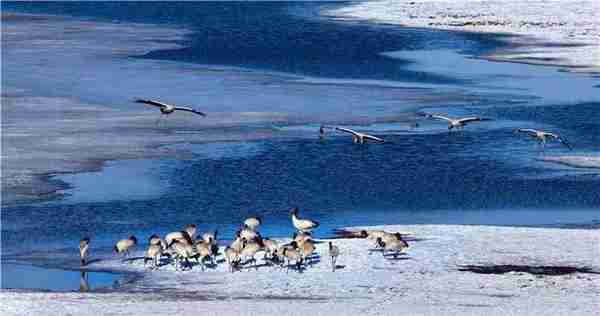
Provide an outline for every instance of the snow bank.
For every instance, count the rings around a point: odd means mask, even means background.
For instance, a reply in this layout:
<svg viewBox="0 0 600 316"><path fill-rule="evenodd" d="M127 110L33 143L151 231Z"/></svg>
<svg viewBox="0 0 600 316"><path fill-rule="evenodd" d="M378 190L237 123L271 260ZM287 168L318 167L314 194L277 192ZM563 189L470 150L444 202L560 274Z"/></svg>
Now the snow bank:
<svg viewBox="0 0 600 316"><path fill-rule="evenodd" d="M0 315L32 313L74 314L83 315L99 313L130 314L167 314L196 312L222 314L329 314L333 311L340 314L473 314L503 315L507 313L524 315L552 311L558 315L571 313L592 315L596 312L592 302L597 300L600 287L600 275L579 273L559 276L540 276L522 272L499 274L479 274L457 270L461 265L516 265L588 267L595 271L600 271L599 236L598 230L521 228L442 225L416 225L412 226L385 226L386 231L413 231L415 239L406 254L396 259L383 257L380 252L369 253L373 242L363 239L337 239L332 241L341 248L338 271L331 272L327 251L327 239L317 245L317 252L322 258L301 272L264 265L259 259L259 269L247 268L240 272L229 273L223 262L217 268L203 271L197 266L189 271L175 271L171 265L163 266L157 271L147 271L141 262L124 263L117 259L98 261L90 265L88 269L110 269L142 272L142 278L135 282L123 285L116 292L100 293L26 293L7 290L0 292Z"/></svg>
<svg viewBox="0 0 600 316"><path fill-rule="evenodd" d="M583 70L597 72L600 68L600 1L517 1L511 0L477 1L462 0L454 1L423 1L378 0L380 1L364 1L324 12L325 15L341 19L355 19L414 27L421 27L478 32L505 33L517 35L506 39L517 46L506 51L494 53L493 58L539 64L559 65L577 67Z"/></svg>

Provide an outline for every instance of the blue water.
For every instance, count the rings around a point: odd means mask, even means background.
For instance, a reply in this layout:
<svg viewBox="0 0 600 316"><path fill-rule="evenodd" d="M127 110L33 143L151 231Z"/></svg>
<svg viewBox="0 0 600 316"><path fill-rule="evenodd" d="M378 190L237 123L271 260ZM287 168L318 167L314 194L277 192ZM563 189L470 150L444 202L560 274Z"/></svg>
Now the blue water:
<svg viewBox="0 0 600 316"><path fill-rule="evenodd" d="M32 289L36 290L67 291L76 291L85 292L102 290L106 290L118 287L118 279L119 275L105 272L91 272L69 271L59 269L43 268L27 265L20 265L8 263L3 263L1 267L0 279L1 281L1 288L10 289Z"/></svg>
<svg viewBox="0 0 600 316"><path fill-rule="evenodd" d="M239 66L323 77L411 80L420 82L443 83L458 81L451 74L443 75L409 70L402 66L409 62L383 57L380 52L397 50L413 50L451 48L474 53L482 53L501 45L497 39L473 34L459 34L411 29L386 28L356 23L337 23L311 18L321 10L345 4L341 2L324 3L316 2L162 2L147 4L132 2L67 2L17 3L7 2L4 9L22 12L69 15L102 21L118 22L155 23L188 28L194 32L184 40L186 48L154 51L138 57L192 62L206 64Z"/></svg>
<svg viewBox="0 0 600 316"><path fill-rule="evenodd" d="M551 128L563 134L575 146L577 154L599 152L600 103L594 101L530 104L527 99L500 99L481 92L465 93L470 98L460 105L431 101L422 109L460 114L478 113L496 120L470 126L462 132L449 134L444 123L421 121L418 129L402 126L392 119L395 89L379 87L368 90L385 100L389 123L358 127L386 139L385 145L354 146L347 136L331 135L321 142L312 131L317 121L308 127L282 123L274 128L302 131L302 137L274 138L254 142L181 145L192 152L192 159L111 163L104 172L56 177L74 186L65 199L52 202L5 206L2 211L2 240L4 252L16 252L40 242L62 248L84 236L91 236L95 247L108 247L117 239L135 233L143 240L150 234L173 231L190 222L199 224L201 230L219 229L224 237L230 237L244 217L258 214L265 218L264 235L286 235L292 232L288 211L293 206L301 207L301 215L319 220L322 225L317 234L326 237L335 227L357 225L412 223L443 223L536 226L591 222L600 218L600 180L597 170L562 167L539 161L541 155L531 141L512 132L517 127ZM450 72L426 71L409 58L387 58L380 53L398 50L413 52L416 57L423 50L451 50L478 56L503 46L498 36L453 33L412 29L355 22L334 22L314 14L321 9L345 4L339 3L270 2L266 3L196 2L145 3L127 2L106 2L14 3L3 3L3 9L21 12L58 14L94 21L154 23L186 28L193 31L183 42L185 48L153 51L139 56L123 57L123 63L132 58L139 60L155 59L209 65L221 65L323 78L384 80L434 85L452 85L469 91L473 85L488 84L486 77L459 76ZM380 117L382 109L368 106L374 95L357 92L369 88L358 86L344 91L357 99L348 104L365 104L365 108L354 108L339 101L338 107ZM306 93L306 104L297 108L318 109L322 104L314 104L312 89L294 87L294 94ZM539 72L552 77L580 80L591 87L593 80L540 68ZM567 150L559 145L549 144L547 154L566 154ZM525 77L537 67L523 65L518 76ZM513 78L492 75L496 87ZM266 126L246 126L249 132ZM424 90L425 97L436 92Z"/></svg>

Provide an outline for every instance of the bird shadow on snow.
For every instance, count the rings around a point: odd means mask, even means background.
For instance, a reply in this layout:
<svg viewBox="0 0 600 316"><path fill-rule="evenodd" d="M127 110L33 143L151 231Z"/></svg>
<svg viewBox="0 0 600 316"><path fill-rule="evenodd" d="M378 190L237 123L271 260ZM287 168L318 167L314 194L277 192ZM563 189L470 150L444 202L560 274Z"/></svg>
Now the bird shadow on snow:
<svg viewBox="0 0 600 316"><path fill-rule="evenodd" d="M248 261L241 265L243 266L238 267L238 270L242 271L244 270L248 270L257 269L263 267L273 266L273 263L267 262L262 263L258 264L248 264Z"/></svg>
<svg viewBox="0 0 600 316"><path fill-rule="evenodd" d="M336 263L335 270L342 269L343 269L347 266L343 265L337 265Z"/></svg>
<svg viewBox="0 0 600 316"><path fill-rule="evenodd" d="M384 258L388 261L396 261L413 260L412 258L407 255L409 254L403 253L383 253L383 249L379 248L372 248L374 249L369 249L369 255L373 255L374 252L381 253Z"/></svg>
<svg viewBox="0 0 600 316"><path fill-rule="evenodd" d="M183 260L180 264L181 271L193 270L194 268L203 270L208 269L215 269L218 267L218 263L224 262L224 260L218 261L217 259L216 263L206 262L203 264L192 259L188 261ZM131 262L136 260L140 260L144 261L144 265L148 268L152 270L156 270L166 266L172 265L176 264L172 258L161 258L157 266L154 268L150 262L145 262L147 258L141 257L137 258L132 258L127 260Z"/></svg>
<svg viewBox="0 0 600 316"><path fill-rule="evenodd" d="M389 261L398 261L413 260L412 258L405 256L400 256L388 255L384 255L384 258Z"/></svg>
<svg viewBox="0 0 600 316"><path fill-rule="evenodd" d="M299 273L303 273L307 268L307 267L303 265L291 264L286 264L288 265L284 265L281 267L287 271L285 272L289 272L290 268L292 270L294 270Z"/></svg>

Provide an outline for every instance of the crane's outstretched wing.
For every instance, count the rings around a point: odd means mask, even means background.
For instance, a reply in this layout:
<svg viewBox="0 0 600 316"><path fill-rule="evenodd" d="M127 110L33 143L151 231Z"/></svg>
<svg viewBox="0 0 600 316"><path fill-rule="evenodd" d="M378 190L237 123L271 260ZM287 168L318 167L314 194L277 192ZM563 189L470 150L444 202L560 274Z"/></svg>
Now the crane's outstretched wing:
<svg viewBox="0 0 600 316"><path fill-rule="evenodd" d="M353 130L345 128L340 127L336 127L335 129L341 131L349 133L356 135L360 134L359 133Z"/></svg>
<svg viewBox="0 0 600 316"><path fill-rule="evenodd" d="M442 115L436 114L431 114L427 115L427 117L432 118L444 120L450 122L452 121L452 119Z"/></svg>
<svg viewBox="0 0 600 316"><path fill-rule="evenodd" d="M175 110L184 111L186 111L194 113L202 116L204 117L208 116L206 114L202 112L192 108L188 107L175 107Z"/></svg>
<svg viewBox="0 0 600 316"><path fill-rule="evenodd" d="M572 146L563 138L562 137L558 139L558 140L570 150L573 150Z"/></svg>
<svg viewBox="0 0 600 316"><path fill-rule="evenodd" d="M515 132L526 133L531 135L532 134L534 135L538 133L540 131L538 131L534 129L526 129L520 128L516 130L515 131Z"/></svg>
<svg viewBox="0 0 600 316"><path fill-rule="evenodd" d="M159 107L166 107L169 105L158 101L143 99L136 99L135 102L137 103L141 103L149 105L151 105Z"/></svg>
<svg viewBox="0 0 600 316"><path fill-rule="evenodd" d="M565 140L567 139L562 138L560 135L552 133L547 133L547 135L557 140L564 145L570 150L572 150L572 146Z"/></svg>
<svg viewBox="0 0 600 316"><path fill-rule="evenodd" d="M371 135L366 134L362 134L362 135L364 138L373 140L379 142L386 142L382 139Z"/></svg>
<svg viewBox="0 0 600 316"><path fill-rule="evenodd" d="M463 118L459 120L460 123L465 124L470 123L468 122L481 121L488 121L493 120L488 118L474 117L466 117L468 118Z"/></svg>
<svg viewBox="0 0 600 316"><path fill-rule="evenodd" d="M540 131L533 129L526 129L520 128L513 131L516 133L523 133L529 136L529 137L536 138L537 140L537 136Z"/></svg>

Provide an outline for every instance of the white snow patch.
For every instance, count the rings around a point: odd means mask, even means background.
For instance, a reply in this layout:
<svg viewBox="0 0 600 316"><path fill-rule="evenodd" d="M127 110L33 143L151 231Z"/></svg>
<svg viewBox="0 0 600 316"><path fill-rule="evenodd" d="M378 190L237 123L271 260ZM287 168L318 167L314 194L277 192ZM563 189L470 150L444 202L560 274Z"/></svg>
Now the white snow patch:
<svg viewBox="0 0 600 316"><path fill-rule="evenodd" d="M510 37L509 41L518 44L517 48L504 52L496 52L494 58L532 63L580 67L586 71L598 71L600 66L600 1L544 1L540 0L526 1L503 0L485 1L466 0L448 1L422 0L414 1L381 0L377 1L363 1L323 12L324 15L345 20L361 20L407 26L491 33L505 33L519 36Z"/></svg>
<svg viewBox="0 0 600 316"><path fill-rule="evenodd" d="M597 300L600 286L600 275L579 273L560 276L535 276L527 273L485 274L457 271L460 265L474 264L555 266L566 265L600 269L598 242L600 236L597 230L441 225L378 226L390 231L411 231L419 241L410 242L411 246L401 260L384 259L379 252L368 254L373 242L365 239L337 239L332 241L341 248L338 271L332 273L327 255L327 240L317 245L317 252L322 259L301 273L272 266L245 269L241 272L229 273L223 262L217 268L203 271L197 266L189 271L175 271L171 265L164 266L157 271L147 271L141 262L123 263L117 258L90 264L89 269L113 269L142 272L142 280L124 286L116 293L25 293L5 290L0 292L0 314L7 315L42 313L87 315L100 313L129 314L146 314L148 310L155 314L208 313L232 315L245 314L295 314L326 315L334 311L340 314L417 315L468 314L504 315L509 314L532 315L552 310L554 314L592 315L597 311L591 302ZM141 249L134 255L141 255Z"/></svg>

